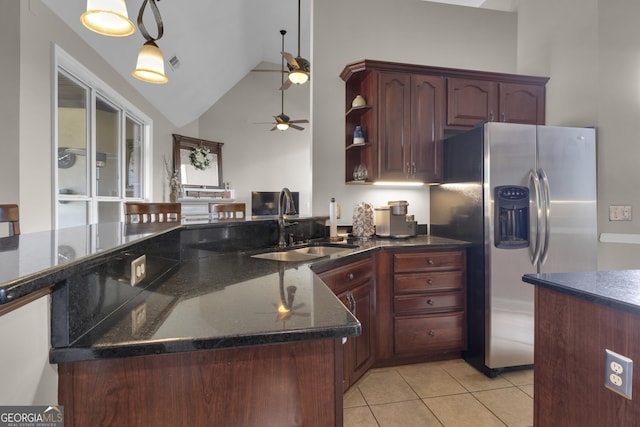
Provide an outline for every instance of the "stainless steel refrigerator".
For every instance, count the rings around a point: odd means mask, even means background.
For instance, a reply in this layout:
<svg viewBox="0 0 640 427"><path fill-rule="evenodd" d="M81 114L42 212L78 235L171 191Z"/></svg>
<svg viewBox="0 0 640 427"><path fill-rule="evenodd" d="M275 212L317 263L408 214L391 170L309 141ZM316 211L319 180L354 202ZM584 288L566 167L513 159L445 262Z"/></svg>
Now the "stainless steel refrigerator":
<svg viewBox="0 0 640 427"><path fill-rule="evenodd" d="M468 253L467 331L468 345L463 358L490 377L506 369L533 365L534 327L534 287L521 281L522 275L527 273L584 271L595 270L597 253L595 129L591 128L572 128L513 124L490 122L444 141L444 184L431 188L430 232L434 235L466 240L472 243Z"/></svg>

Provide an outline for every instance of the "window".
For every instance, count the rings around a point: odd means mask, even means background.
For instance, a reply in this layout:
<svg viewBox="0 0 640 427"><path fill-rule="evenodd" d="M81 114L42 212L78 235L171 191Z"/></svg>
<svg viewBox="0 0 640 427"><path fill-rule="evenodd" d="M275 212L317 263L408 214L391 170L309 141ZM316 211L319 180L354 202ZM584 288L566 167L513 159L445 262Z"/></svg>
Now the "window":
<svg viewBox="0 0 640 427"><path fill-rule="evenodd" d="M149 197L151 170L151 120L57 46L55 50L55 94L54 123L55 175L53 192L55 199L55 220L56 228L102 222L118 222L123 220L123 202L127 200L142 200Z"/></svg>

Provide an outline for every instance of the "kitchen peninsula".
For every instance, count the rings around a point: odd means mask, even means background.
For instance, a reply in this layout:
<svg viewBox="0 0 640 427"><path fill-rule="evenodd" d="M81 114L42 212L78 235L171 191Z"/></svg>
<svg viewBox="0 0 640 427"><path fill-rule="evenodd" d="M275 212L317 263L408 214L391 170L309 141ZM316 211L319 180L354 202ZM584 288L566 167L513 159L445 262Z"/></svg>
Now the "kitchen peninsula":
<svg viewBox="0 0 640 427"><path fill-rule="evenodd" d="M29 275L6 279L0 287L5 302L15 303L48 283L52 288L52 339L51 362L59 365L59 403L65 407L66 425L177 425L181 424L278 425L342 425L342 339L360 334L360 324L304 262L276 262L251 256L272 249L277 237L275 220L262 220L181 225L161 224L147 227L115 224L52 232L47 253L50 265L37 265ZM458 248L465 243L422 235L411 241L371 241L315 263L326 268L348 259L357 260L386 247ZM146 276L139 286L131 287L130 261L146 256ZM299 233L326 233L323 218L297 219ZM69 236L82 236L84 251L70 250ZM29 234L20 236L16 248L28 251Z"/></svg>
<svg viewBox="0 0 640 427"><path fill-rule="evenodd" d="M554 425L596 427L608 425L623 426L635 425L640 417L640 406L637 402L637 394L640 389L640 377L634 373L632 380L632 399L628 399L605 387L605 348L638 362L640 357L640 270L623 271L598 271L590 272L533 274L523 276L523 281L535 285L535 373L534 426Z"/></svg>

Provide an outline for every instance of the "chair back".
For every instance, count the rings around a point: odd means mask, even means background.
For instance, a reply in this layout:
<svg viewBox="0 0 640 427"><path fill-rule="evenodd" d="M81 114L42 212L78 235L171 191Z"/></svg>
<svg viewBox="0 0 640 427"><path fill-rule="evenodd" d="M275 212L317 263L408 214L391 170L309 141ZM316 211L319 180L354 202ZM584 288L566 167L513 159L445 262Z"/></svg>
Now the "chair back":
<svg viewBox="0 0 640 427"><path fill-rule="evenodd" d="M125 223L132 223L165 222L181 221L181 203L158 203L136 202L125 202Z"/></svg>
<svg viewBox="0 0 640 427"><path fill-rule="evenodd" d="M17 204L0 204L0 223L9 223L9 236L18 235L20 234L19 217L19 208Z"/></svg>
<svg viewBox="0 0 640 427"><path fill-rule="evenodd" d="M245 203L215 203L211 202L213 203L209 203L210 220L240 219L245 219L246 211L246 207Z"/></svg>

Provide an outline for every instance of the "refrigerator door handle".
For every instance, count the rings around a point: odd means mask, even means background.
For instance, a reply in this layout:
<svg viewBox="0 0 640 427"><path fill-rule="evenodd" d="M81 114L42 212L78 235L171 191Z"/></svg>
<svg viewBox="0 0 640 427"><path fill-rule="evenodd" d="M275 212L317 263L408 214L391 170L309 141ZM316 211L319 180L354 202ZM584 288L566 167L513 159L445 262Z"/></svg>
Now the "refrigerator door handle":
<svg viewBox="0 0 640 427"><path fill-rule="evenodd" d="M544 216L544 243L542 247L540 259L540 265L544 264L547 258L550 241L550 194L549 183L547 175L544 169L540 168L538 172L542 185L543 202L544 204L543 208Z"/></svg>
<svg viewBox="0 0 640 427"><path fill-rule="evenodd" d="M529 188L533 187L533 195L534 197L532 202L531 210L535 212L535 241L533 245L531 245L531 235L534 229L530 228L530 241L529 252L532 265L536 266L540 258L541 248L540 244L541 234L541 225L543 218L542 203L542 198L540 184L540 180L537 171L532 168L529 173ZM530 219L532 216L530 213Z"/></svg>

